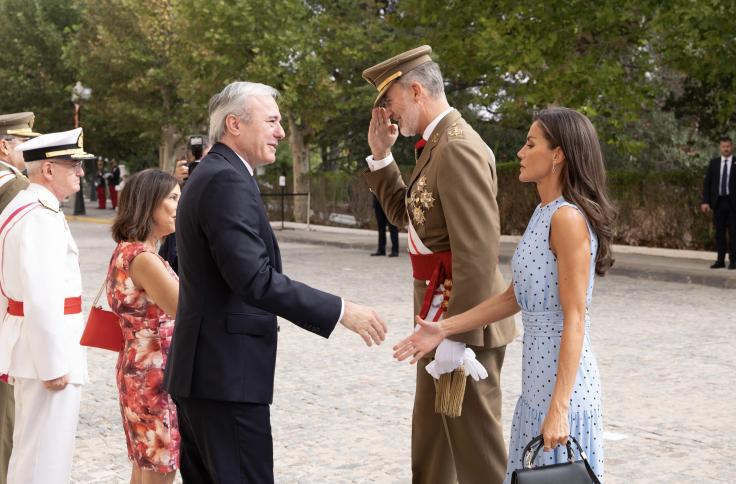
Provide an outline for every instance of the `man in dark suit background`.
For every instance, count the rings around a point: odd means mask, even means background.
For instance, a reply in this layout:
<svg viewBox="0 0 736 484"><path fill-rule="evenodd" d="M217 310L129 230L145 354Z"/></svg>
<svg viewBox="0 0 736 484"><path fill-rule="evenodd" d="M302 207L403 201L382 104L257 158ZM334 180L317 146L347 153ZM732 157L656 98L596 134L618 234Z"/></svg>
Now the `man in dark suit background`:
<svg viewBox="0 0 736 484"><path fill-rule="evenodd" d="M180 291L176 324L164 384L177 405L181 437L181 473L185 483L273 483L273 457L269 409L272 400L278 327L275 316L280 316L325 338L329 336L338 322L361 336L369 347L385 338L386 326L374 311L290 279L282 273L279 249L261 200L253 172L256 166L274 162L277 144L285 136L273 88L261 84L234 82L212 98L209 105L211 150L188 179L178 207L176 233L179 261Z"/></svg>
<svg viewBox="0 0 736 484"><path fill-rule="evenodd" d="M712 159L705 175L701 211L707 215L712 210L715 230L717 261L709 267L714 268L725 268L725 255L728 250L729 262L728 269L736 269L736 175L733 160L732 141L730 137L725 136L720 139L720 156Z"/></svg>
<svg viewBox="0 0 736 484"><path fill-rule="evenodd" d="M378 200L374 194L373 199L373 206L378 228L378 247L376 252L369 254L372 256L382 256L386 255L386 228L388 227L391 240L391 251L388 257L397 257L399 253L398 228L389 222Z"/></svg>

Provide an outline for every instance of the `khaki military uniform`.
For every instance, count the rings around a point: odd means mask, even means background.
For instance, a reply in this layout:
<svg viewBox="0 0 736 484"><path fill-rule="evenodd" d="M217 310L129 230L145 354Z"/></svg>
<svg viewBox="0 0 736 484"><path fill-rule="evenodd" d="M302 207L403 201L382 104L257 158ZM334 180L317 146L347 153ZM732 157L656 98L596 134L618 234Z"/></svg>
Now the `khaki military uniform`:
<svg viewBox="0 0 736 484"><path fill-rule="evenodd" d="M29 183L28 179L17 169L11 165L0 160L0 213L18 193L28 187Z"/></svg>
<svg viewBox="0 0 736 484"><path fill-rule="evenodd" d="M5 484L10 456L12 449L12 434L14 427L15 419L13 391L13 387L4 381L0 381L0 484ZM14 197L21 191L28 187L29 181L14 167L0 160L0 211L1 213Z"/></svg>
<svg viewBox="0 0 736 484"><path fill-rule="evenodd" d="M410 222L424 245L433 252L452 251L452 286L446 316L453 316L472 308L491 296L503 292L507 287L498 267L500 244L500 225L497 201L497 178L493 154L477 133L453 110L440 120L423 149L407 186L402 179L396 163L366 174L365 178L380 202L391 223L404 227ZM417 378L412 430L412 470L414 483L500 483L505 476L507 457L501 422L500 374L506 345L516 336L516 328L513 317L449 338L469 345L488 372L488 378L476 382L468 378L461 417L447 418L434 412L435 390L433 379L424 369L431 359L422 359L417 366ZM414 312L418 315L427 287L427 281L414 280Z"/></svg>

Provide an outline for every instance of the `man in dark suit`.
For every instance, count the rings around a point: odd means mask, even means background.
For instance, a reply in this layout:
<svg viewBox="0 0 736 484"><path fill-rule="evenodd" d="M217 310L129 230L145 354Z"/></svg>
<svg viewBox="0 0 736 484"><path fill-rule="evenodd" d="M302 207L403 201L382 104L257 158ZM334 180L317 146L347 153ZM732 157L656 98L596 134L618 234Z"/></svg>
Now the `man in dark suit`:
<svg viewBox="0 0 736 484"><path fill-rule="evenodd" d="M277 144L285 136L273 88L261 84L234 82L212 98L209 105L211 150L188 179L178 207L176 233L179 261L180 290L176 324L164 383L177 405L181 438L181 473L185 483L273 483L273 457L269 410L272 401L278 327L277 315L325 338L329 336L338 322L362 336L367 345L378 344L385 338L386 326L372 309L358 305L292 280L282 274L279 248L263 206L253 172L256 166L274 162Z"/></svg>
<svg viewBox="0 0 736 484"><path fill-rule="evenodd" d="M714 269L725 267L725 255L728 250L729 262L728 269L736 269L736 174L734 170L732 151L732 141L730 137L725 136L720 139L720 156L712 159L705 175L701 211L707 215L712 210L715 230L717 261L709 267Z"/></svg>
<svg viewBox="0 0 736 484"><path fill-rule="evenodd" d="M382 256L386 255L386 228L388 228L391 240L391 251L388 257L397 257L399 253L398 228L389 222L377 198L373 195L373 206L378 228L378 248L376 252L369 254L372 256Z"/></svg>

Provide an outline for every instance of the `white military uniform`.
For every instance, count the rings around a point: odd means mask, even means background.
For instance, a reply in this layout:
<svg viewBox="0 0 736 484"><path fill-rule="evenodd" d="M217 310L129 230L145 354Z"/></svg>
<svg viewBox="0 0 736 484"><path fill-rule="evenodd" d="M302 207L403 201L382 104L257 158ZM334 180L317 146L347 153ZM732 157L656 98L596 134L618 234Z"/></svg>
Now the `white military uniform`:
<svg viewBox="0 0 736 484"><path fill-rule="evenodd" d="M56 198L46 187L32 183L27 189L19 193L0 215L0 283L3 291L0 297L0 374L7 373L14 382L16 409L16 422L13 436L14 446L9 465L8 484L39 484L68 483L70 478L82 385L87 382L86 350L78 343L84 328L84 320L81 310L81 278L77 248ZM57 391L45 389L43 382L68 375L70 383L65 389Z"/></svg>

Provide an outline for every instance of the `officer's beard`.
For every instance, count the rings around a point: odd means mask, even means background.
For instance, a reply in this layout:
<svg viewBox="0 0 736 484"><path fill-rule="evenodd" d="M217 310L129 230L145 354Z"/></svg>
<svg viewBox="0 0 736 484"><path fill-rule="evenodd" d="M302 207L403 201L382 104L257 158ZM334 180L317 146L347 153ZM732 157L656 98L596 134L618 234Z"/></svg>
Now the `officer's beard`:
<svg viewBox="0 0 736 484"><path fill-rule="evenodd" d="M406 137L412 137L417 135L417 127L419 119L419 111L418 107L413 107L406 110L403 114L399 123L399 130L401 134Z"/></svg>

